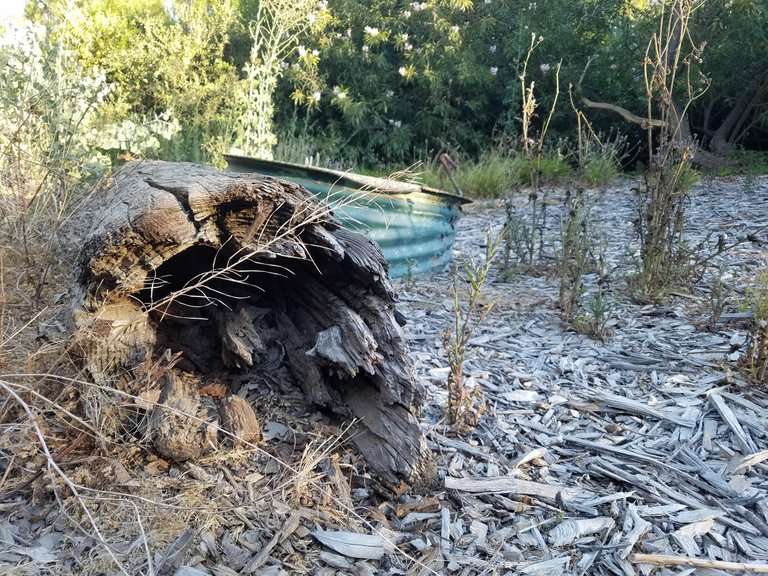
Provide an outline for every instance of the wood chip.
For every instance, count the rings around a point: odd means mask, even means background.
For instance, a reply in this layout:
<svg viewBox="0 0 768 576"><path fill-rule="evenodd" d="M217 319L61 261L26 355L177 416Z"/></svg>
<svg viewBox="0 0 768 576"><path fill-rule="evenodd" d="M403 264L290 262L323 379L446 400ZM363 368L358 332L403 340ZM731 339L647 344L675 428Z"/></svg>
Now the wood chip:
<svg viewBox="0 0 768 576"><path fill-rule="evenodd" d="M495 493L514 494L543 497L554 500L559 497L566 499L583 499L593 496L591 492L570 487L549 485L507 477L485 478L458 478L446 477L444 486L448 489L453 489L473 493Z"/></svg>

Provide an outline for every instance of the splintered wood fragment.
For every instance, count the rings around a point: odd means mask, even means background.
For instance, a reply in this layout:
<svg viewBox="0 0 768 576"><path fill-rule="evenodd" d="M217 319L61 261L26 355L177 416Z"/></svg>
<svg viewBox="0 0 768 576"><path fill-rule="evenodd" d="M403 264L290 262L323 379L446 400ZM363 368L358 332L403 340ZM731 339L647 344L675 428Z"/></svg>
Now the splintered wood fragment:
<svg viewBox="0 0 768 576"><path fill-rule="evenodd" d="M296 531L300 524L302 516L301 511L293 511L281 528L260 551L247 562L240 572L242 574L250 574L264 564L272 550L281 542Z"/></svg>
<svg viewBox="0 0 768 576"><path fill-rule="evenodd" d="M727 482L726 480L716 473L692 451L684 445L677 456L686 464L696 467L698 474L711 486L717 491L717 495L726 498L735 498L738 494Z"/></svg>
<svg viewBox="0 0 768 576"><path fill-rule="evenodd" d="M596 517L598 518L576 519L571 519L563 521L554 528L547 534L547 538L553 546L560 547L570 545L586 534L592 534L611 529L615 526L615 522L612 518L606 517Z"/></svg>
<svg viewBox="0 0 768 576"><path fill-rule="evenodd" d="M316 530L310 533L324 545L345 556L358 559L369 559L376 560L381 558L385 553L390 552L395 548L392 545L379 535L370 535L351 532Z"/></svg>
<svg viewBox="0 0 768 576"><path fill-rule="evenodd" d="M496 461L496 456L478 449L463 441L455 439L449 438L433 430L429 432L428 437L444 447L453 449L486 461Z"/></svg>
<svg viewBox="0 0 768 576"><path fill-rule="evenodd" d="M761 532L763 536L768 537L768 525L755 514L741 505L735 505L734 510L745 518L751 524Z"/></svg>
<svg viewBox="0 0 768 576"><path fill-rule="evenodd" d="M234 441L235 446L241 446L256 443L258 443L261 437L261 427L254 411L251 405L243 399L238 396L229 396L222 400L219 408L219 412L222 428L231 434Z"/></svg>
<svg viewBox="0 0 768 576"><path fill-rule="evenodd" d="M617 370L622 370L634 372L652 372L661 368L661 364L650 365L646 365L627 362L616 360L610 361L610 367Z"/></svg>
<svg viewBox="0 0 768 576"><path fill-rule="evenodd" d="M704 535L711 531L714 525L714 519L711 518L699 521L681 527L678 531L680 534L684 534L691 537L699 537Z"/></svg>
<svg viewBox="0 0 768 576"><path fill-rule="evenodd" d="M157 403L149 416L149 435L158 453L163 457L180 462L201 457L218 447L217 432L218 422L212 419L207 407L199 395L196 383L190 379L180 377L171 372L164 376L165 382Z"/></svg>
<svg viewBox="0 0 768 576"><path fill-rule="evenodd" d="M669 518L673 523L684 524L694 523L716 519L728 515L725 511L719 509L707 508L701 508L699 509L682 511Z"/></svg>
<svg viewBox="0 0 768 576"><path fill-rule="evenodd" d="M193 542L196 532L192 528L187 527L175 538L158 559L154 567L155 573L161 574L171 567L180 562Z"/></svg>
<svg viewBox="0 0 768 576"><path fill-rule="evenodd" d="M714 487L702 481L697 477L682 471L668 462L639 453L627 450L613 446L589 441L577 438L567 438L566 442L594 449L596 451L617 455L632 462L637 461L644 462L670 471L684 479L693 485L718 496L722 496L722 489Z"/></svg>
<svg viewBox="0 0 768 576"><path fill-rule="evenodd" d="M418 513L437 512L440 508L440 501L434 497L428 497L402 504L398 504L395 509L395 515L399 518L403 518L408 514L414 512Z"/></svg>
<svg viewBox="0 0 768 576"><path fill-rule="evenodd" d="M640 538L652 528L651 523L642 518L639 514L635 505L630 504L628 508L628 514L632 522L632 529L626 533L624 541L625 547L619 550L619 558L626 558Z"/></svg>
<svg viewBox="0 0 768 576"><path fill-rule="evenodd" d="M728 407L722 397L717 394L710 394L709 399L723 420L733 432L739 445L745 453L753 453L758 451L751 437L744 431L732 409Z"/></svg>
<svg viewBox="0 0 768 576"><path fill-rule="evenodd" d="M696 425L695 421L688 420L664 411L658 410L640 402L630 399L609 393L593 394L592 399L597 402L601 402L606 406L627 412L658 419L670 422L682 427L692 428Z"/></svg>
<svg viewBox="0 0 768 576"><path fill-rule="evenodd" d="M668 555L635 553L629 556L630 562L637 564L648 564L672 566L686 566L736 572L768 573L768 565L761 564L722 561L706 559Z"/></svg>
<svg viewBox="0 0 768 576"><path fill-rule="evenodd" d="M441 550L446 554L450 553L451 549L450 534L450 513L448 509L444 507L441 511L441 522L440 545Z"/></svg>
<svg viewBox="0 0 768 576"><path fill-rule="evenodd" d="M635 495L636 491L632 490L627 492L617 492L603 496L598 497L578 503L582 506L587 507L595 507L607 503L613 502L617 500L624 500Z"/></svg>
<svg viewBox="0 0 768 576"><path fill-rule="evenodd" d="M571 559L571 556L564 556L538 562L519 569L519 573L524 574L535 574L539 573L544 574L561 574Z"/></svg>
<svg viewBox="0 0 768 576"><path fill-rule="evenodd" d="M509 477L462 478L445 477L445 489L452 489L472 493L504 493L524 495L556 499L558 496L568 500L575 500L587 498L594 496L592 492L569 487L548 485Z"/></svg>
<svg viewBox="0 0 768 576"><path fill-rule="evenodd" d="M510 467L517 468L533 460L543 458L547 453L547 448L537 448L529 451L525 454L511 463L510 462Z"/></svg>
<svg viewBox="0 0 768 576"><path fill-rule="evenodd" d="M724 391L720 391L719 394L722 398L745 409L753 412L758 415L762 415L767 407L765 406L761 406L740 395Z"/></svg>
<svg viewBox="0 0 768 576"><path fill-rule="evenodd" d="M617 455L632 461L639 461L658 466L674 468L675 467L669 466L657 458L645 455L638 452L628 450L611 445L591 441L575 437L568 437L564 440L568 443L606 453Z"/></svg>
<svg viewBox="0 0 768 576"><path fill-rule="evenodd" d="M746 468L749 468L758 464L768 459L768 450L761 450L761 451L744 456L733 462L728 464L728 471L735 474Z"/></svg>
<svg viewBox="0 0 768 576"><path fill-rule="evenodd" d="M646 476L641 477L631 473L625 469L614 465L602 458L597 458L589 467L590 472L599 474L625 482L636 487L644 492L650 492L649 488L653 488L675 500L682 503L691 508L699 508L703 506L702 502L673 489L661 482L657 482Z"/></svg>

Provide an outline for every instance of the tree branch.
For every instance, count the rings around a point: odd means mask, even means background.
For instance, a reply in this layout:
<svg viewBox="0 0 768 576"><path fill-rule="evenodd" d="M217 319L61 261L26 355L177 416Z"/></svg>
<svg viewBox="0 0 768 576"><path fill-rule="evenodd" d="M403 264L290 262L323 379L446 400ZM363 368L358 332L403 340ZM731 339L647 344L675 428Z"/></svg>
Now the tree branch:
<svg viewBox="0 0 768 576"><path fill-rule="evenodd" d="M644 118L635 114L623 107L613 104L602 102L597 102L590 100L583 95L581 99L584 105L590 108L603 109L609 110L618 114L628 121L635 124L639 125L645 129L650 126L655 127L663 127L667 124L661 120Z"/></svg>

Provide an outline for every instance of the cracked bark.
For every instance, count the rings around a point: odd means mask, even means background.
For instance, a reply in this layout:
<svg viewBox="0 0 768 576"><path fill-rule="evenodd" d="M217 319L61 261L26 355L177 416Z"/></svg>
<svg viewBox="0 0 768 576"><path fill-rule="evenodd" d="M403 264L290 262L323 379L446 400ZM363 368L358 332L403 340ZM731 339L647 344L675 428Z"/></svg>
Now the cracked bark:
<svg viewBox="0 0 768 576"><path fill-rule="evenodd" d="M354 440L370 468L387 484L431 482L435 470L416 417L422 395L395 312L395 296L380 249L366 237L341 228L328 209L300 186L268 177L222 173L211 168L188 164L150 162L128 164L115 175L110 187L93 208L96 218L81 250L73 307L76 330L74 336L82 361L94 380L139 395L162 389L159 405L152 410L148 426L156 449L167 458L190 459L220 448L225 439L210 432L223 414L228 430L236 423L247 428L248 438L257 438L258 405L253 419L235 398L238 383L267 373L282 386L302 389L306 400L340 419L358 418ZM209 392L213 381L226 384L226 393L211 396ZM173 353L173 364L162 364Z"/></svg>

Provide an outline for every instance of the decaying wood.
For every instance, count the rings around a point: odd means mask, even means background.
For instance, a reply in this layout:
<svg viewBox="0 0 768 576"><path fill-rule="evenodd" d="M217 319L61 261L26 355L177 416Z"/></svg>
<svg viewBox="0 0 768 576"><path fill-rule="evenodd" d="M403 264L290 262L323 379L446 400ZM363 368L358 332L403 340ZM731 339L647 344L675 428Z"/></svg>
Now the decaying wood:
<svg viewBox="0 0 768 576"><path fill-rule="evenodd" d="M300 524L301 514L299 511L294 511L288 518L282 527L259 552L255 555L246 563L241 572L244 574L252 573L267 561L270 553L278 544L296 531Z"/></svg>
<svg viewBox="0 0 768 576"><path fill-rule="evenodd" d="M535 496L553 499L571 500L590 497L593 493L575 488L563 486L555 486L507 477L483 478L469 479L445 477L445 488L474 493L504 493Z"/></svg>
<svg viewBox="0 0 768 576"><path fill-rule="evenodd" d="M231 434L234 439L235 446L247 443L257 443L260 439L261 435L261 431L258 419L251 405L238 396L232 395L222 399L219 410L219 414L222 428Z"/></svg>
<svg viewBox="0 0 768 576"><path fill-rule="evenodd" d="M381 252L369 238L341 228L329 209L300 186L268 177L228 174L198 165L154 162L128 164L116 174L110 188L92 209L94 223L81 249L73 314L77 327L74 339L84 365L99 384L117 384L137 396L150 387L163 389L149 420L150 436L165 457L180 460L195 458L218 447L217 425L251 443L259 438L258 416L237 396L200 394L207 381L229 382L234 395L238 383L267 374L284 388L299 387L311 404L357 422L352 436L371 468L389 483L429 481L434 472L426 444L415 415L423 397L394 310L394 293ZM176 365L163 374L160 385L134 369L150 364L167 350L179 357Z"/></svg>
<svg viewBox="0 0 768 576"><path fill-rule="evenodd" d="M161 391L158 402L151 412L149 419L149 432L156 448L161 455L172 460L182 461L198 458L216 449L218 445L216 419L198 392L196 382L183 375L170 372L165 376L166 382Z"/></svg>

